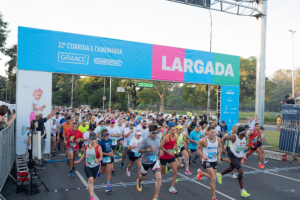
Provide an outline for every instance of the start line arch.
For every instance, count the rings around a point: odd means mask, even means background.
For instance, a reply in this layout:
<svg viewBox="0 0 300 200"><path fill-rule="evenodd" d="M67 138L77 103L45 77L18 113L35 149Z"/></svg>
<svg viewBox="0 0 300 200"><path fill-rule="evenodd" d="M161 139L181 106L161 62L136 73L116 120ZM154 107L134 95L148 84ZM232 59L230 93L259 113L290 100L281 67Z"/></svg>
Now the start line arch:
<svg viewBox="0 0 300 200"><path fill-rule="evenodd" d="M229 130L233 124L238 123L239 109L239 96L240 58L235 56L201 51L128 41L69 33L45 30L23 27L18 27L18 36L17 85L17 136L16 145L17 147L16 154L24 154L27 140L26 127L28 127L36 112L41 111L44 115L48 115L51 111L52 103L52 73L62 73L92 76L99 76L121 78L154 80L163 81L188 83L217 85L221 85L221 94L220 119L226 121ZM50 120L45 124L47 132L45 154L50 154Z"/></svg>

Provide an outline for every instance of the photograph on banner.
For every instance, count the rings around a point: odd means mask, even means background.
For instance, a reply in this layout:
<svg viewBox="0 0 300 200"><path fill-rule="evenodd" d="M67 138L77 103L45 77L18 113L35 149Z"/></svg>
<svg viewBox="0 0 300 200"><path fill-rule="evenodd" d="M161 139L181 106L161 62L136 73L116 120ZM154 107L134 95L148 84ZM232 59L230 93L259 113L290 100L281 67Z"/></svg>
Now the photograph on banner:
<svg viewBox="0 0 300 200"><path fill-rule="evenodd" d="M25 153L26 149L26 145L28 138L28 129L30 126L31 121L36 119L35 113L40 112L43 114L43 117L47 117L51 111L52 81L52 73L46 72L26 71L22 70L18 70L17 75L18 79L17 84L17 96L16 96L18 115L17 119L16 134L17 138L16 153L19 155ZM50 119L45 124L47 132L45 153L50 153Z"/></svg>
<svg viewBox="0 0 300 200"><path fill-rule="evenodd" d="M90 105L81 105L81 110L89 110L90 109Z"/></svg>

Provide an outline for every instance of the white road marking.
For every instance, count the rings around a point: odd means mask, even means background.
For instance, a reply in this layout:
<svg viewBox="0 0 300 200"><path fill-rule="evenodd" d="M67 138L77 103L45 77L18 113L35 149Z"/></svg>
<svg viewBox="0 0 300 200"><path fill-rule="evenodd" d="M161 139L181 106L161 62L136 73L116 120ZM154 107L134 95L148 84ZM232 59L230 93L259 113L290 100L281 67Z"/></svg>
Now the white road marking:
<svg viewBox="0 0 300 200"><path fill-rule="evenodd" d="M296 179L295 179L281 175L269 172L263 172L266 173L271 174L277 176L288 179L293 180L295 181L300 182L300 180ZM241 166L256 170L257 171L262 171L264 170L260 170L249 166L243 165Z"/></svg>
<svg viewBox="0 0 300 200"><path fill-rule="evenodd" d="M88 183L86 181L78 171L76 169L76 173L77 175L84 185L84 186L88 187ZM93 196L95 200L101 200L96 196L95 192Z"/></svg>
<svg viewBox="0 0 300 200"><path fill-rule="evenodd" d="M215 192L231 200L235 200L235 199L223 193L216 190L215 191ZM191 180L191 181L204 187L210 190L211 189L208 185L207 187L206 185L201 183L194 180ZM180 173L176 173L184 177L185 178L190 178Z"/></svg>

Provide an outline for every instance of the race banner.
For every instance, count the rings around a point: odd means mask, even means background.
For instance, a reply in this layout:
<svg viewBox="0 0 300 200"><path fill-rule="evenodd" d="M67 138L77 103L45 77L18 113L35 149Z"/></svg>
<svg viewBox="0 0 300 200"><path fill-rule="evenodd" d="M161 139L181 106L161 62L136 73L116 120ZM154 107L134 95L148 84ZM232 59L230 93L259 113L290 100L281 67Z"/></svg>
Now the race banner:
<svg viewBox="0 0 300 200"><path fill-rule="evenodd" d="M300 111L300 107L295 105L283 105L282 108L282 119L284 120L295 121L299 121Z"/></svg>

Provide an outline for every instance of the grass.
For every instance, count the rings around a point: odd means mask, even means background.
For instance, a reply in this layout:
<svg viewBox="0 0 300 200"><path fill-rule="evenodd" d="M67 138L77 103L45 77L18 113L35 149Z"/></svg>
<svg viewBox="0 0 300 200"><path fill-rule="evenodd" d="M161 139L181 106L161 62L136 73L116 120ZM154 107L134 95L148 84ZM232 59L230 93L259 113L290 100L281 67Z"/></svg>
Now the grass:
<svg viewBox="0 0 300 200"><path fill-rule="evenodd" d="M280 149L279 148L279 140L280 132L270 131L264 131L264 136L267 141L268 145L272 146L272 148Z"/></svg>
<svg viewBox="0 0 300 200"><path fill-rule="evenodd" d="M255 113L253 112L239 112L239 118L243 118L246 119L248 117L253 117ZM179 115L186 115L187 111L188 110L176 110L176 114ZM265 112L265 117L277 117L271 112ZM165 114L170 114L174 113L174 110L165 110ZM203 111L196 111L198 117L201 113L202 116ZM194 110L192 110L192 114L194 114ZM216 111L212 111L213 113Z"/></svg>

